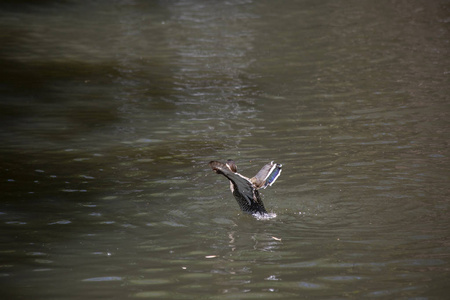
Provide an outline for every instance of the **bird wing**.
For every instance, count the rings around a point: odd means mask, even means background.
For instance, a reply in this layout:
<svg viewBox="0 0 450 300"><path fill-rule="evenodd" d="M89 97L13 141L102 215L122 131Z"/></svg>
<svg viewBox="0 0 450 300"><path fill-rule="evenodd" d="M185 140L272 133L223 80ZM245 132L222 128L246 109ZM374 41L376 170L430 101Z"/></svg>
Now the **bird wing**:
<svg viewBox="0 0 450 300"><path fill-rule="evenodd" d="M271 186L277 179L280 175L282 170L282 166L281 164L277 164L272 161L272 162L263 166L261 170L252 178L250 180L254 185L257 189L262 188L266 188L267 186Z"/></svg>
<svg viewBox="0 0 450 300"><path fill-rule="evenodd" d="M236 172L232 172L227 166L227 165L217 161L211 161L209 164L212 169L218 174L221 174L228 178L232 183L235 191L238 191L241 196L246 200L249 205L253 202L259 203L256 194L256 190L249 178L246 177Z"/></svg>

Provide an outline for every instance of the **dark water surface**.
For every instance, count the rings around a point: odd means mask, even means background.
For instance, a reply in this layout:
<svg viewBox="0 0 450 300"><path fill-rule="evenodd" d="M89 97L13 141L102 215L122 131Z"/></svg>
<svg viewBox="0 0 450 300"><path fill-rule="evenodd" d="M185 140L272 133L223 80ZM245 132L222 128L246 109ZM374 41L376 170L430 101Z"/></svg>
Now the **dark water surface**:
<svg viewBox="0 0 450 300"><path fill-rule="evenodd" d="M181 1L3 1L0 5L0 192L0 291L3 299L116 299L133 298L174 299L446 299L450 292L449 132L450 92L450 3L446 1ZM208 161L234 158L243 174L251 177L262 165L273 160L283 164L283 173L274 186L263 191L265 207L277 217L261 220L241 213L229 190L226 179L211 172Z"/></svg>

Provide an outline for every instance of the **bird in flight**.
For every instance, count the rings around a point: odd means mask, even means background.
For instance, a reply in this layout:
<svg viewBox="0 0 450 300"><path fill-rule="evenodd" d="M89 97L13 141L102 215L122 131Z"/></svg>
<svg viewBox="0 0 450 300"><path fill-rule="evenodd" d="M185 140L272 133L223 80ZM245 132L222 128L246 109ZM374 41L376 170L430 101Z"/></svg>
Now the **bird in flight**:
<svg viewBox="0 0 450 300"><path fill-rule="evenodd" d="M221 174L228 178L230 182L230 187L231 191L242 211L251 214L259 213L260 214L267 214L267 213L258 190L262 188L264 189L274 183L280 175L282 170L282 165L273 162L266 164L253 178L248 178L237 172L237 166L233 160L229 159L226 163L216 161L212 161L208 164L217 174Z"/></svg>

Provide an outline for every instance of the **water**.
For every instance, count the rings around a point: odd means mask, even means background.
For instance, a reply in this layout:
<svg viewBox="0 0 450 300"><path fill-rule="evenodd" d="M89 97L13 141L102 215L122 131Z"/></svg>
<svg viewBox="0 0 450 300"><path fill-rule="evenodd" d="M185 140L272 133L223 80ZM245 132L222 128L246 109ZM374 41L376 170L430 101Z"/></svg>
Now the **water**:
<svg viewBox="0 0 450 300"><path fill-rule="evenodd" d="M0 6L0 91L0 153L2 160L0 167L0 288L4 299L113 299L136 298L165 299L362 299L443 299L448 296L449 265L449 95L449 4L445 1L284 1L174 1L93 1L83 4L70 1L4 1ZM273 186L262 191L265 208L277 217L260 219L240 213L225 179L209 170L208 161L233 158L244 175L253 176L262 165L273 160L283 164L283 173Z"/></svg>

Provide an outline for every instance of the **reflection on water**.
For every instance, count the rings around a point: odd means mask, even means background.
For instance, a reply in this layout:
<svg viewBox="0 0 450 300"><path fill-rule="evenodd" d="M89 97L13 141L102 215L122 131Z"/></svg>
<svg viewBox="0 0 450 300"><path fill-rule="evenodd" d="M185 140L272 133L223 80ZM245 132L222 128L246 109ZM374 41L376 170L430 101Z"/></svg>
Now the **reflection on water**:
<svg viewBox="0 0 450 300"><path fill-rule="evenodd" d="M0 287L5 298L199 298L211 299L240 298L292 299L299 295L310 298L363 297L442 299L446 293L446 275L449 267L448 146L448 3L437 1L339 3L332 1L253 2L249 1L205 2L182 0L178 1L95 1L81 5L70 1L4 1L0 6L0 91L0 129L2 161L0 171ZM276 218L258 219L241 213L224 180L213 174L207 164L210 160L234 158L244 173L256 173L261 165L275 159L283 164L284 171L273 188L264 192L264 205Z"/></svg>

